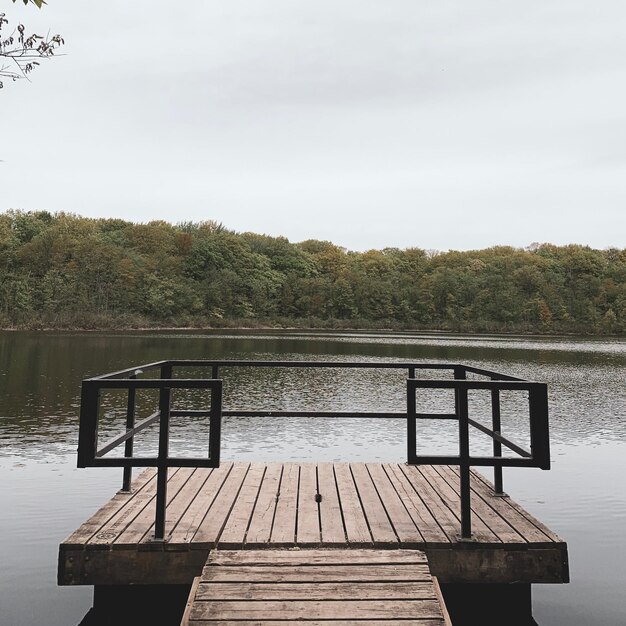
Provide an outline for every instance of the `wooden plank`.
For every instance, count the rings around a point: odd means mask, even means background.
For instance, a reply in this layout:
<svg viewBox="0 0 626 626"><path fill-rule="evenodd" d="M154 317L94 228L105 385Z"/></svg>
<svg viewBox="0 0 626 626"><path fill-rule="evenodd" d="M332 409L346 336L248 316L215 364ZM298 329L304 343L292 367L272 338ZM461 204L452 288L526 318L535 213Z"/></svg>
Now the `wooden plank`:
<svg viewBox="0 0 626 626"><path fill-rule="evenodd" d="M418 493L409 482L405 475L397 464L384 464L383 468L387 474L393 486L426 543L437 544L446 543L450 543L450 537L445 533L424 502Z"/></svg>
<svg viewBox="0 0 626 626"><path fill-rule="evenodd" d="M169 540L170 544L190 544L193 540L197 530L208 510L219 493L225 481L233 467L233 463L227 462L222 464L211 472L197 497L193 500L172 531Z"/></svg>
<svg viewBox="0 0 626 626"><path fill-rule="evenodd" d="M426 465L419 467L420 473L426 478L459 520L461 516L460 507L460 497L455 491L435 470L434 466ZM501 544L500 539L486 526L482 520L475 515L472 515L472 539L487 544Z"/></svg>
<svg viewBox="0 0 626 626"><path fill-rule="evenodd" d="M337 487L333 466L331 463L319 463L317 468L319 491L322 499L319 505L321 528L321 538L323 545L330 547L333 546L344 546L346 543L346 536L343 523L343 518L338 496Z"/></svg>
<svg viewBox="0 0 626 626"><path fill-rule="evenodd" d="M181 622L179 626L188 626L191 618L191 610L194 602L196 598L201 578L199 577L195 577L190 590L188 599L186 603L185 608Z"/></svg>
<svg viewBox="0 0 626 626"><path fill-rule="evenodd" d="M459 537L461 533L461 524L458 517L453 513L445 500L433 487L415 465L404 465L401 469L409 482L418 493L441 528L452 541L456 541Z"/></svg>
<svg viewBox="0 0 626 626"><path fill-rule="evenodd" d="M442 613L424 552L413 550L360 550L290 549L286 550L217 550L210 553L194 598L189 626L221 624L231 626L246 624L259 626L294 624L341 626L357 623L363 625L444 626ZM401 561L394 565L387 564L391 560ZM256 563L257 558L270 565Z"/></svg>
<svg viewBox="0 0 626 626"><path fill-rule="evenodd" d="M443 626L453 626L452 621L447 608L439 582L437 577L433 576L433 581L432 579L435 595L439 603L440 608L442 612Z"/></svg>
<svg viewBox="0 0 626 626"><path fill-rule="evenodd" d="M459 521L458 532L460 537L460 497L440 475L435 471L433 466L425 465L418 467L418 470L430 484L434 490ZM481 519L472 514L472 539L481 543L490 545L502 543L498 537L487 527Z"/></svg>
<svg viewBox="0 0 626 626"><path fill-rule="evenodd" d="M372 535L375 544L394 544L399 541L396 535L366 467L363 463L355 463L350 465L355 484L364 510L368 526Z"/></svg>
<svg viewBox="0 0 626 626"><path fill-rule="evenodd" d="M277 499L275 515L269 544L275 545L295 545L298 496L298 490L299 474L300 470L299 465L293 463L289 463L284 465Z"/></svg>
<svg viewBox="0 0 626 626"><path fill-rule="evenodd" d="M380 464L371 463L366 466L376 490L381 500L387 515L400 542L404 544L412 544L423 543L423 538L407 511L401 499L391 483L387 475Z"/></svg>
<svg viewBox="0 0 626 626"><path fill-rule="evenodd" d="M341 509L345 526L345 530L348 543L355 546L367 546L372 544L372 538L359 498L350 469L348 464L334 464L334 470Z"/></svg>
<svg viewBox="0 0 626 626"><path fill-rule="evenodd" d="M318 489L317 468L314 464L306 463L300 465L300 475L298 491L297 514L297 525L296 534L297 544L301 546L314 546L321 544L320 517L319 503L315 500L318 496Z"/></svg>
<svg viewBox="0 0 626 626"><path fill-rule="evenodd" d="M430 572L427 564L405 565L391 565L384 564L375 566L361 565L334 565L330 566L320 565L303 567L299 565L261 566L240 566L218 567L209 565L204 568L202 576L203 581L220 582L347 582L355 583L362 582L378 582L401 581L409 582L430 581Z"/></svg>
<svg viewBox="0 0 626 626"><path fill-rule="evenodd" d="M398 467L414 490L421 498L435 520L445 534L449 537L451 541L455 541L459 538L460 532L460 522L437 492L418 469L417 466L402 465Z"/></svg>
<svg viewBox="0 0 626 626"><path fill-rule="evenodd" d="M191 476L184 485L175 498L169 505L167 511L165 529L165 533L168 543L164 544L166 550L171 542L171 535L181 519L188 509L197 498L202 498L201 493L208 479L213 471L213 468L195 468Z"/></svg>
<svg viewBox="0 0 626 626"><path fill-rule="evenodd" d="M91 538L87 544L87 549L102 549L110 547L114 542L132 523L141 512L148 508L155 498L157 485L156 480L152 480L142 489L116 514ZM178 468L172 470L172 476L176 473Z"/></svg>
<svg viewBox="0 0 626 626"><path fill-rule="evenodd" d="M254 463L251 466L244 480L241 490L232 510L227 523L219 539L218 546L224 548L228 547L233 548L243 546L250 521L259 493L260 488L266 469L265 464Z"/></svg>
<svg viewBox="0 0 626 626"><path fill-rule="evenodd" d="M532 541L545 541L544 536L549 541L557 543L565 543L560 537L517 503L509 497L504 497L494 496L494 485L478 472L472 469L472 484L476 491L482 495L486 495L491 503L491 499L501 502L503 509L503 514L507 519L513 514L510 509L517 514L516 520L520 522L516 524L516 528L532 537ZM539 531L540 535L535 534L532 527ZM529 525L525 525L520 518L526 520Z"/></svg>
<svg viewBox="0 0 626 626"><path fill-rule="evenodd" d="M343 600L371 600L436 599L431 581L425 582L364 583L357 585L350 583L252 583L246 582L201 584L196 595L197 600L322 600L326 599Z"/></svg>
<svg viewBox="0 0 626 626"><path fill-rule="evenodd" d="M472 492L490 506L504 519L508 521L527 542L532 543L538 547L541 545L548 546L553 543L550 535L545 533L534 524L522 513L511 505L511 500L509 496L501 496L495 495L493 486L479 479L478 474L472 471L471 484ZM455 467L448 466L451 475L458 479L458 473ZM547 529L549 534L552 532Z"/></svg>
<svg viewBox="0 0 626 626"><path fill-rule="evenodd" d="M156 471L152 468L147 468L132 482L132 492L117 492L110 500L68 537L62 543L63 548L67 550L81 548L106 524L142 490L146 488L147 484L156 477Z"/></svg>
<svg viewBox="0 0 626 626"><path fill-rule="evenodd" d="M348 561L352 564L372 565L381 564L423 564L427 562L426 556L421 550L405 550L401 549L387 550L368 549L364 550L348 549L321 549L249 550L242 551L226 550L218 550L212 551L209 557L209 564L226 566L235 565L279 565L283 564L304 566L309 565L343 565Z"/></svg>
<svg viewBox="0 0 626 626"><path fill-rule="evenodd" d="M321 621L315 620L264 620L260 622L257 620L238 620L234 621L226 620L195 620L189 623L195 626L355 626L354 620L325 620ZM395 619L393 620L359 620L358 626L443 626L442 619Z"/></svg>
<svg viewBox="0 0 626 626"><path fill-rule="evenodd" d="M241 487L249 468L249 463L236 463L224 482L221 490L214 500L204 518L200 524L193 538L194 545L212 546L216 545L223 528L239 493Z"/></svg>
<svg viewBox="0 0 626 626"><path fill-rule="evenodd" d="M266 470L252 516L246 537L246 545L262 545L268 542L270 537L273 523L282 472L282 464L273 463L267 465Z"/></svg>
<svg viewBox="0 0 626 626"><path fill-rule="evenodd" d="M150 505L144 508L141 512L125 530L115 539L113 547L114 549L118 548L122 545L135 545L139 543L152 540L154 536L155 510L155 502L156 498L154 498ZM168 511L181 489L190 478L194 470L193 468L179 468L177 472L168 477L167 488L166 511L166 521L168 516Z"/></svg>
<svg viewBox="0 0 626 626"><path fill-rule="evenodd" d="M366 619L412 619L419 618L428 619L439 618L441 614L437 600L371 601L350 602L329 600L325 601L313 601L266 601L244 602L195 602L191 611L191 619L234 620L274 620L287 619L293 620L314 619L334 620L341 619L361 620Z"/></svg>
<svg viewBox="0 0 626 626"><path fill-rule="evenodd" d="M525 539L504 519L497 513L480 497L475 494L471 497L472 524L475 518L480 518L491 531L504 543L526 543ZM449 466L437 466L433 468L450 486L457 494L460 494L460 489L459 476L452 472Z"/></svg>

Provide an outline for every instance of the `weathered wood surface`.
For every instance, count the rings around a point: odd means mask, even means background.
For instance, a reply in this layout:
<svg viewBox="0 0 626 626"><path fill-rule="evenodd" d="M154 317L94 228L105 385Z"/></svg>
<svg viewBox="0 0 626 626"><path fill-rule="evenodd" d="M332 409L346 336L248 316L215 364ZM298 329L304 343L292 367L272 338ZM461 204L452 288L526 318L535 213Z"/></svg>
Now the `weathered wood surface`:
<svg viewBox="0 0 626 626"><path fill-rule="evenodd" d="M212 549L327 548L406 548L426 550L433 573L443 582L568 582L567 546L559 537L508 497L496 497L489 482L477 473L471 473L473 541L460 541L459 470L446 466L408 466L404 464L366 464L224 463L218 469L188 468L171 469L169 476L165 542L153 542L156 485L154 469L147 469L134 480L132 494L118 493L59 546L59 584L191 584Z"/></svg>
<svg viewBox="0 0 626 626"><path fill-rule="evenodd" d="M444 612L423 552L415 550L360 550L271 549L243 551L215 551L210 554L201 576L193 586L182 626L221 626L231 623L265 626L269 624L320 623L330 626L353 623L419 624L423 626L445 626Z"/></svg>

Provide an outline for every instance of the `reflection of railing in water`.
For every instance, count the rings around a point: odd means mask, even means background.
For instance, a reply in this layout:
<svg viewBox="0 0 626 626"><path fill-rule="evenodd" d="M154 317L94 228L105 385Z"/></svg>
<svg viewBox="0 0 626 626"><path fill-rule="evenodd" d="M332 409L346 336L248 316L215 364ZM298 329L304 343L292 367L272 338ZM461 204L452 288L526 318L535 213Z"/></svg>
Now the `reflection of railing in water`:
<svg viewBox="0 0 626 626"><path fill-rule="evenodd" d="M460 470L461 537L471 538L470 466L493 466L496 493L502 494L502 468L506 466L550 468L547 390L545 383L532 382L486 370L458 364L425 363L289 361L169 360L144 365L84 380L82 384L78 462L79 467L104 466L124 467L123 490L129 491L132 467L157 467L157 484L155 525L155 539L164 540L168 467L218 467L220 463L221 416L371 418L404 418L407 422L407 460L409 464L458 465ZM222 381L219 377L222 367L393 369L407 371L407 410L403 412L258 410L224 409L222 405ZM170 417L203 416L209 418L209 443L207 458L171 457L169 453ZM527 391L529 402L530 451L501 436L500 391ZM417 422L422 419L457 420L459 431L459 454L441 456L419 455L417 451ZM101 393L112 389L127 390L126 430L98 448L99 405ZM417 391L427 389L454 390L455 413L423 413L417 411ZM197 389L210 391L210 406L207 410L172 409L171 396L174 389ZM469 390L485 390L491 393L491 428L469 417ZM133 457L134 435L159 422L158 455L150 457ZM159 390L158 409L148 417L136 423L136 391L142 389ZM493 456L471 456L469 438L470 426L489 436L493 443ZM186 379L174 378L174 368L211 368L211 378ZM453 379L417 378L418 370L448 371L454 375ZM115 458L104 456L124 442L124 456ZM154 369L159 372L159 378L138 378ZM503 446L514 452L516 457L502 456ZM481 380L467 380L468 373L486 378Z"/></svg>

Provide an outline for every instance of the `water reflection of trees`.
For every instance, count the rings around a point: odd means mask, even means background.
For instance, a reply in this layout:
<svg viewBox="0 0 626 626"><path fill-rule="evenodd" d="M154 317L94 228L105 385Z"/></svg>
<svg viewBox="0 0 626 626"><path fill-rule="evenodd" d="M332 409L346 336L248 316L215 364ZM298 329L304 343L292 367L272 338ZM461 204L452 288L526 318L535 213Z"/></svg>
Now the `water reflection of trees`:
<svg viewBox="0 0 626 626"><path fill-rule="evenodd" d="M39 454L47 445L56 453L73 453L77 443L80 379L137 364L168 358L233 358L250 359L399 360L463 362L485 368L548 383L552 440L594 437L622 438L626 433L626 391L623 384L624 356L617 351L601 353L602 345L582 341L575 352L576 343L568 339L567 350L558 351L558 341L547 344L550 349L542 349L541 342L514 340L515 350L507 349L507 341L497 340L497 346L472 347L472 339L405 336L305 336L270 333L265 336L217 336L206 333L15 333L0 335L0 454ZM390 370L288 370L223 368L225 408L309 409L322 410L402 411L405 406L405 372ZM404 426L401 420L296 420L272 418L228 418L224 426L224 444L232 451L239 449L268 454L282 441L300 451L312 446L340 452L348 447L366 456L381 447L404 454ZM205 450L209 432L204 418L174 420L171 436L176 450L185 451L185 440L193 450ZM125 397L106 394L102 401L106 411L101 430L103 439L124 427ZM503 416L506 433L522 443L527 439L527 420L519 418L523 400L513 401L509 419L503 395ZM441 423L419 425L422 441L436 446L453 442L454 434ZM174 402L192 408L206 408L207 400L202 394L176 392ZM476 398L473 417L489 419L487 400ZM155 432L152 428L138 436L138 448L155 445ZM140 414L147 414L157 402L145 391L146 397L139 402ZM485 436L475 435L475 450L487 450L490 444ZM198 370L176 375L201 376ZM425 398L427 409L439 410Z"/></svg>

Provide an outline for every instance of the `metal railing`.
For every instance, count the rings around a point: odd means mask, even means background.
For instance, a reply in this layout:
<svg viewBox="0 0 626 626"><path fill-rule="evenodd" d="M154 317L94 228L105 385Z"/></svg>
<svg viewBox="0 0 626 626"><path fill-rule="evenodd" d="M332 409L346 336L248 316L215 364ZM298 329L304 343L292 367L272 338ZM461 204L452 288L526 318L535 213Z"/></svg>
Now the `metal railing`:
<svg viewBox="0 0 626 626"><path fill-rule="evenodd" d="M222 417L277 417L390 418L405 419L407 424L407 464L459 465L460 474L461 538L471 538L471 503L470 470L471 466L493 466L495 493L503 495L502 468L506 466L550 468L547 390L545 383L532 382L486 370L458 364L430 363L221 360L166 360L139 366L83 380L81 394L78 467L124 467L122 490L130 491L132 467L157 467L155 527L155 540L165 540L165 521L168 468L173 467L218 467L220 463L221 431ZM321 368L406 370L406 411L396 412L282 410L222 408L223 381L220 377L220 369L225 368ZM170 417L209 417L209 442L206 458L170 457L169 441ZM528 392L530 449L526 449L502 436L500 391ZM419 420L455 420L458 424L459 455L419 455L417 449ZM126 429L99 447L98 434L102 393L113 389L126 390ZM453 390L455 413L430 413L417 411L417 391L430 389ZM174 389L201 389L210 391L210 407L205 410L172 408L172 393ZM470 417L468 393L472 390L486 390L490 392L491 408L491 428ZM134 456L134 437L153 424L159 424L157 456ZM158 390L158 408L147 417L136 423L136 392L143 389ZM493 443L493 456L471 456L470 451L470 426L490 437ZM175 368L210 368L211 378L175 378ZM433 370L452 373L453 379L417 378L417 372ZM105 456L124 443L124 457L109 457ZM503 456L503 446L515 453L515 457ZM481 380L467 380L467 374L482 376ZM156 369L158 377L151 378L143 377Z"/></svg>
<svg viewBox="0 0 626 626"><path fill-rule="evenodd" d="M545 470L550 469L549 430L548 417L547 384L532 382L486 370L460 365L453 366L454 380L433 380L417 379L410 374L407 383L407 459L409 464L458 465L460 474L461 537L467 539L471 537L471 501L470 466L492 466L494 470L494 490L497 495L503 495L502 467L538 467ZM459 455L417 455L417 420L424 417L431 419L455 419L458 423ZM501 391L528 391L530 450L524 448L501 435ZM416 413L416 392L421 389L454 389L455 414L444 415L435 413L426 415ZM489 390L491 397L491 428L469 417L469 407L468 394L469 390ZM491 438L493 443L493 456L471 456L469 438L470 426ZM490 378L488 380L466 380L468 372ZM505 457L501 454L503 446L514 452L517 457Z"/></svg>

